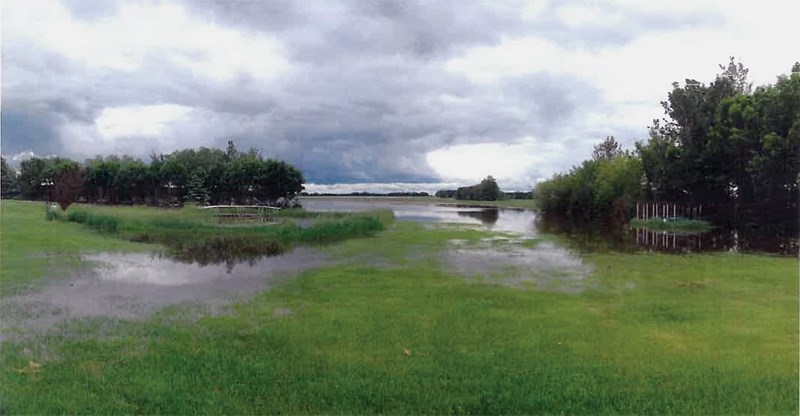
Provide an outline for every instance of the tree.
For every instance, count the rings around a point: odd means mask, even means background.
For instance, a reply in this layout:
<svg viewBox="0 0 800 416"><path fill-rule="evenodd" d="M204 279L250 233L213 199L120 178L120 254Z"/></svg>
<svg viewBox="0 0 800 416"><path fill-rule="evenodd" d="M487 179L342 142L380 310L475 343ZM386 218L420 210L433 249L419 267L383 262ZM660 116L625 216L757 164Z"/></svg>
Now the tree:
<svg viewBox="0 0 800 416"><path fill-rule="evenodd" d="M594 146L593 155L594 160L608 159L612 159L616 157L621 152L621 148L619 144L615 139L614 136L607 136L605 140L598 144Z"/></svg>
<svg viewBox="0 0 800 416"><path fill-rule="evenodd" d="M205 171L200 168L193 172L187 184L188 191L187 194L188 199L193 201L199 205L204 205L210 200L210 196L205 184L205 177L206 179Z"/></svg>
<svg viewBox="0 0 800 416"><path fill-rule="evenodd" d="M720 103L750 88L746 83L747 70L741 63L737 65L732 61L728 67L721 66L725 71L707 86L695 80L687 79L683 87L675 82L667 100L661 102L666 117L661 120L655 120L650 129L650 140L646 143L637 143L637 148L642 156L645 174L655 197L668 197L671 201L722 202L728 198L730 181L729 175L726 171L728 162L727 157L729 150L714 136L715 116Z"/></svg>
<svg viewBox="0 0 800 416"><path fill-rule="evenodd" d="M19 185L16 172L8 166L5 158L0 158L0 198L5 199L13 198L19 194Z"/></svg>
<svg viewBox="0 0 800 416"><path fill-rule="evenodd" d="M729 80L732 84L738 93L749 94L753 84L747 82L747 77L749 70L740 62L737 64L734 57L730 56L730 61L727 66L720 64L719 66L723 71L722 73L717 75L717 77Z"/></svg>
<svg viewBox="0 0 800 416"><path fill-rule="evenodd" d="M53 198L59 205L64 212L75 200L80 193L84 183L83 175L79 166L75 164L71 166L66 166L59 172L54 181L53 190Z"/></svg>
<svg viewBox="0 0 800 416"><path fill-rule="evenodd" d="M461 200L496 200L501 197L501 193L495 179L490 175L479 184L471 186L458 188L455 192L454 197Z"/></svg>
<svg viewBox="0 0 800 416"><path fill-rule="evenodd" d="M45 180L45 173L48 168L48 160L36 157L22 161L20 167L19 184L21 197L30 200L37 200L44 198L44 188L42 184Z"/></svg>

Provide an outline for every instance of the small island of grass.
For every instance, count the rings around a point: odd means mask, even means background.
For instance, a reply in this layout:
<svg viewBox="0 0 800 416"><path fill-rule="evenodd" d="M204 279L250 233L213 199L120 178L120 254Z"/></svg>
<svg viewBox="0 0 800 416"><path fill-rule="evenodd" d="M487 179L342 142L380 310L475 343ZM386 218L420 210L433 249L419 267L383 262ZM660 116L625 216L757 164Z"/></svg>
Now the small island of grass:
<svg viewBox="0 0 800 416"><path fill-rule="evenodd" d="M630 225L634 228L640 228L654 230L693 232L703 232L710 231L711 227L711 223L704 220L697 220L678 217L669 217L665 218L659 217L654 217L646 220L638 219L631 220Z"/></svg>

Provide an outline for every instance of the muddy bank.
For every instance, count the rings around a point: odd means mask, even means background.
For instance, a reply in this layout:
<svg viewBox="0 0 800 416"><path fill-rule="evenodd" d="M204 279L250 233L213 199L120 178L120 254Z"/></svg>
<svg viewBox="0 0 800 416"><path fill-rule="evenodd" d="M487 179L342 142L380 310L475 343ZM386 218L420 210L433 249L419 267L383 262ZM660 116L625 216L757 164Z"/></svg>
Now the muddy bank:
<svg viewBox="0 0 800 416"><path fill-rule="evenodd" d="M187 305L220 308L233 302L245 300L251 296L305 270L329 264L328 257L320 252L305 248L299 248L290 252L275 256L264 256L237 263L206 264L177 260L160 254L132 254L104 253L83 256L83 260L96 264L92 269L74 271L72 276L52 279L39 291L3 298L0 313L3 318L0 339L18 338L43 332L61 323L75 319L98 317L117 319L138 319L150 316L154 312L169 305Z"/></svg>

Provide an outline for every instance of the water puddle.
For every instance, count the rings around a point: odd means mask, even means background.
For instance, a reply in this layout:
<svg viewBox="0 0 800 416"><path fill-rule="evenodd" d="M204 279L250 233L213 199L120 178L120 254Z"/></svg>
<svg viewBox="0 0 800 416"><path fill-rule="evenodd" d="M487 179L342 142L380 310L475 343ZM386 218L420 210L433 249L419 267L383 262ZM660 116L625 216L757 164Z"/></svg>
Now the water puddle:
<svg viewBox="0 0 800 416"><path fill-rule="evenodd" d="M39 291L3 298L0 313L3 318L0 340L40 332L72 319L98 317L128 319L143 318L166 306L183 304L222 307L236 301L242 301L302 271L329 263L323 253L304 248L300 248L281 255L250 258L248 261L207 264L187 259L178 260L162 254L137 254L103 253L83 256L84 260L97 265L89 271L77 271L71 278L54 278Z"/></svg>
<svg viewBox="0 0 800 416"><path fill-rule="evenodd" d="M580 258L569 251L550 242L538 242L531 247L521 246L512 241L500 244L493 240L476 247L468 247L459 242L442 254L443 263L452 270L470 280L482 283L557 292L581 292L593 286L587 280L591 273L591 267L583 262Z"/></svg>

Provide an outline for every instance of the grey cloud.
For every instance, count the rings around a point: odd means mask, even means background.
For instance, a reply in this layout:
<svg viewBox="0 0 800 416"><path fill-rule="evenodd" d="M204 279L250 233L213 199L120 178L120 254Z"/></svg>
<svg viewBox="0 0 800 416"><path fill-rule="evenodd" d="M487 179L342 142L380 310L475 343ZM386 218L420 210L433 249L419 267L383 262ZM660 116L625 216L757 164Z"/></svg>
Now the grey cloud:
<svg viewBox="0 0 800 416"><path fill-rule="evenodd" d="M60 55L21 44L3 44L3 153L32 149L38 154L84 155L98 149L85 139L78 149L60 127L74 125L73 134L89 134L94 119L106 107L171 103L192 107L197 113L171 130L172 138L120 138L127 142L116 147L145 158L157 146L215 145L223 148L227 139L235 139L239 148L261 147L268 156L286 159L304 169L308 181L319 183L352 182L432 182L438 179L425 160L425 153L445 146L492 141L512 141L527 135L548 138L571 133L567 130L578 109L602 105L602 99L594 88L568 77L542 73L504 80L497 86L474 85L464 77L444 71L441 63L473 46L497 44L503 36L541 33L568 42L582 42L581 36L599 36L596 42L625 42L624 33L570 33L549 18L549 10L533 23L522 20L516 3L432 1L354 2L236 1L186 1L194 17L249 33L267 33L280 39L291 59L289 72L274 83L264 85L250 75L240 74L226 82L213 82L196 75L188 68L175 66L168 56L153 54L140 69L128 73L70 61ZM92 19L114 13L116 6L72 1L67 5L77 19ZM648 16L640 17L644 27Z"/></svg>
<svg viewBox="0 0 800 416"><path fill-rule="evenodd" d="M36 154L58 154L64 151L55 128L62 122L44 106L37 108L37 106L10 106L5 102L0 119L3 155L15 154L34 149Z"/></svg>

